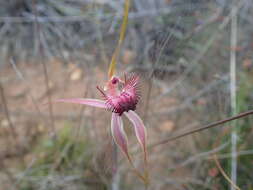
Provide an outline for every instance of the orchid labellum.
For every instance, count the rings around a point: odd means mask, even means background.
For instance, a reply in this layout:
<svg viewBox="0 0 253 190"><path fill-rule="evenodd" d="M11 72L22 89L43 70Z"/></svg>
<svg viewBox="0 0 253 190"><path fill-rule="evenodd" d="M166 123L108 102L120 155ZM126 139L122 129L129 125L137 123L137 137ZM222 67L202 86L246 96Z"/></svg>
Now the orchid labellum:
<svg viewBox="0 0 253 190"><path fill-rule="evenodd" d="M139 78L137 75L132 75L129 77L125 76L124 80L122 80L116 76L112 76L103 89L97 87L103 98L102 100L96 99L84 99L80 98L66 99L58 99L57 102L63 102L81 104L87 105L95 107L102 108L106 109L112 112L111 123L111 130L113 138L115 142L126 156L133 167L133 165L128 150L128 142L127 137L123 128L122 115L125 115L130 121L134 127L135 134L143 150L144 154L144 158L145 164L147 160L146 155L146 130L142 120L135 111L136 110L136 106L140 99Z"/></svg>

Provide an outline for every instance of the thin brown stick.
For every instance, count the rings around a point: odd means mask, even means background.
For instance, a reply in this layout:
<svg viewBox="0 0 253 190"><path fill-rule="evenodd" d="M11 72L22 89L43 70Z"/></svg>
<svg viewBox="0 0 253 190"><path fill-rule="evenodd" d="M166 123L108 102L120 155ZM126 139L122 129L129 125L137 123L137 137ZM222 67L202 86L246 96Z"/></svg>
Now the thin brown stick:
<svg viewBox="0 0 253 190"><path fill-rule="evenodd" d="M235 116L227 118L226 119L214 122L203 127L200 127L189 131L181 134L175 135L165 139L153 144L148 148L152 148L159 145L165 144L169 142L180 138L191 134L205 130L228 122L241 118L248 116L253 114L253 110L249 110L249 111L241 113Z"/></svg>
<svg viewBox="0 0 253 190"><path fill-rule="evenodd" d="M217 157L217 154L215 153L214 152L213 156L212 156L216 166L217 166L218 170L220 171L222 175L228 182L232 187L233 189L240 190L240 189L230 178L226 173L222 167ZM220 145L220 142L223 136L227 135L227 133L231 131L228 130L226 131L225 131L219 135L218 140L214 143L213 148L217 148L218 146L219 143Z"/></svg>
<svg viewBox="0 0 253 190"><path fill-rule="evenodd" d="M238 190L240 190L240 189L228 176L224 170L221 166L217 158L217 155L215 154L214 153L213 158L217 167L223 176L231 185L232 186L234 186L232 187Z"/></svg>
<svg viewBox="0 0 253 190"><path fill-rule="evenodd" d="M36 0L33 0L33 11L35 16L34 29L35 34L37 34L38 38L38 42L40 58L40 62L43 68L44 80L45 80L47 96L48 98L49 106L50 124L53 135L53 137L56 137L56 133L54 125L54 119L53 110L52 106L51 93L49 89L49 78L47 69L44 58L45 57L44 50L42 43L41 36L41 30L40 25L38 21L38 15L37 10L35 4L36 6Z"/></svg>
<svg viewBox="0 0 253 190"><path fill-rule="evenodd" d="M11 133L13 137L14 140L16 141L17 134L15 130L15 128L10 118L9 110L8 107L7 102L5 97L4 88L1 83L0 81L0 91L2 102L4 108L4 112L8 121L10 129L11 129Z"/></svg>

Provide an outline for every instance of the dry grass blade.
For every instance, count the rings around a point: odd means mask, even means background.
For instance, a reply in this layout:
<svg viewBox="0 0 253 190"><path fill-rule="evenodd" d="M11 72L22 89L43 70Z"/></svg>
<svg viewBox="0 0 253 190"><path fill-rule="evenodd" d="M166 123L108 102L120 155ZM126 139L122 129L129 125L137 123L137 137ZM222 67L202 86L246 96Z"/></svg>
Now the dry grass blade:
<svg viewBox="0 0 253 190"><path fill-rule="evenodd" d="M236 185L235 185L231 179L230 179L221 166L219 162L216 153L215 155L214 153L213 158L217 167L223 176L225 179L226 177L226 180L232 185L230 186L234 186L232 187L238 190L240 190L240 188Z"/></svg>
<svg viewBox="0 0 253 190"><path fill-rule="evenodd" d="M236 88L236 51L234 47L238 46L237 45L237 10L235 6L232 7L231 16L231 43L230 41L231 45L232 48L230 52L230 88L231 104L231 108L232 114L236 114L237 106L236 95L237 97ZM236 184L237 178L237 159L235 155L237 150L237 140L238 136L237 131L236 124L234 121L231 136L231 156L232 154L231 163L231 179L234 185L231 186L231 190L235 190L233 186Z"/></svg>
<svg viewBox="0 0 253 190"><path fill-rule="evenodd" d="M213 156L213 158L217 167L225 179L228 181L232 188L239 190L241 189L231 180L222 167L218 160L217 156L218 155L214 153ZM216 142L215 144L214 142L214 147L215 149L218 145L219 143L220 145L221 138L228 133L228 131L224 131L220 136Z"/></svg>
<svg viewBox="0 0 253 190"><path fill-rule="evenodd" d="M128 20L128 16L130 4L130 0L125 0L124 15L123 21L121 26L120 35L119 39L118 44L112 57L108 72L109 78L112 77L115 71L115 68L117 61L118 56L123 42L125 37L125 34L127 26Z"/></svg>
<svg viewBox="0 0 253 190"><path fill-rule="evenodd" d="M17 134L15 130L15 128L10 118L8 107L4 92L4 89L0 81L0 92L3 105L5 114L8 121L9 127L10 125L11 133L12 135L14 140L16 141Z"/></svg>
<svg viewBox="0 0 253 190"><path fill-rule="evenodd" d="M42 35L41 32L40 24L38 23L37 12L36 4L36 0L33 0L33 10L35 17L34 29L35 35L36 36L38 37L38 43L40 58L40 63L41 63L43 68L43 72L45 80L47 94L49 105L50 124L51 128L52 136L55 137L56 137L55 127L54 124L54 120L52 104L51 95L49 88L49 78L47 69L44 58L45 57L43 44L41 36Z"/></svg>

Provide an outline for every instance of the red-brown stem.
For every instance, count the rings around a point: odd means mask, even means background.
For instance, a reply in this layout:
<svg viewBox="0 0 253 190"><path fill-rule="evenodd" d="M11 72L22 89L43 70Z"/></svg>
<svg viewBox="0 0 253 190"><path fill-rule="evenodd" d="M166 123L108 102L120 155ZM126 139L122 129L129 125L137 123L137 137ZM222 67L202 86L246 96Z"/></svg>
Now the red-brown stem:
<svg viewBox="0 0 253 190"><path fill-rule="evenodd" d="M228 122L241 118L248 116L253 114L253 110L249 110L249 111L241 113L235 116L230 117L223 120L217 121L207 125L206 126L197 128L181 134L175 135L165 139L153 144L148 148L152 148L155 147L159 145L165 144L173 140L175 140L188 135L205 130Z"/></svg>
<svg viewBox="0 0 253 190"><path fill-rule="evenodd" d="M219 161L216 153L214 153L213 156L214 161L218 169L223 176L228 182L232 187L233 185L234 189L239 190L241 189L231 180L222 167ZM222 137L224 137L229 131L227 130L225 131L219 135L216 141L213 146L213 149L218 148L218 143L219 145L222 139Z"/></svg>
<svg viewBox="0 0 253 190"><path fill-rule="evenodd" d="M96 86L96 87L103 96L106 97L106 95L104 91L98 86Z"/></svg>

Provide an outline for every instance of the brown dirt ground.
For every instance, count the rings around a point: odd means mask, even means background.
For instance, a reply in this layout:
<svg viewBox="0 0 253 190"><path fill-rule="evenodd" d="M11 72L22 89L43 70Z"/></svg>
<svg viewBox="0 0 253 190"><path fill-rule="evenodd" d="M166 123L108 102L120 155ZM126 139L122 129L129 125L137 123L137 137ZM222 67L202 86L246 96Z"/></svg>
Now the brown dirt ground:
<svg viewBox="0 0 253 190"><path fill-rule="evenodd" d="M12 166L19 165L16 161L16 157L23 157L26 164L30 162L33 157L29 154L29 150L39 136L47 134L52 131L50 121L48 101L48 93L52 95L52 100L59 98L84 97L94 97L99 98L99 94L96 90L96 83L102 86L106 78L106 74L103 67L83 68L74 63L65 64L57 59L52 59L47 63L47 67L49 78L49 92L46 90L45 79L42 66L39 64L21 63L17 65L19 71L23 73L25 80L19 78L17 74L10 65L1 69L0 74L0 80L3 86L5 96L7 100L9 114L17 135L15 141L13 139L8 121L4 113L3 102L1 102L0 113L0 156L5 167L16 168ZM148 125L148 137L154 141L158 140L163 136L167 136L176 129L177 123L171 118L160 116L151 118L147 117ZM79 120L80 110L82 109L80 105L64 104L53 104L53 112L55 123L56 133L63 126L64 122L72 121L76 124ZM104 141L108 136L109 130L104 127L105 123L104 121L108 122L107 126L109 126L110 114L106 114L98 109L85 108L83 114L87 118L91 118L94 129L90 136L99 135L103 137L96 139L100 145L104 145ZM157 159L150 156L151 169L153 173L161 172L161 168L167 167L174 164L174 161L170 159ZM158 110L179 104L177 98L165 98L155 104L149 105L154 110ZM142 83L143 98L138 110L141 116L145 115L145 105L147 101L147 93L149 86L149 81L143 78ZM177 169L174 175L176 177L180 175L188 176L187 168ZM157 147L149 154L162 154L166 154L163 150L164 147ZM153 85L152 89L151 98L158 95L161 90ZM166 149L178 147L175 143L167 145ZM138 143L132 136L133 141L130 140L130 144ZM133 132L127 129L128 135ZM31 100L34 99L35 103ZM166 176L166 172L163 174Z"/></svg>

